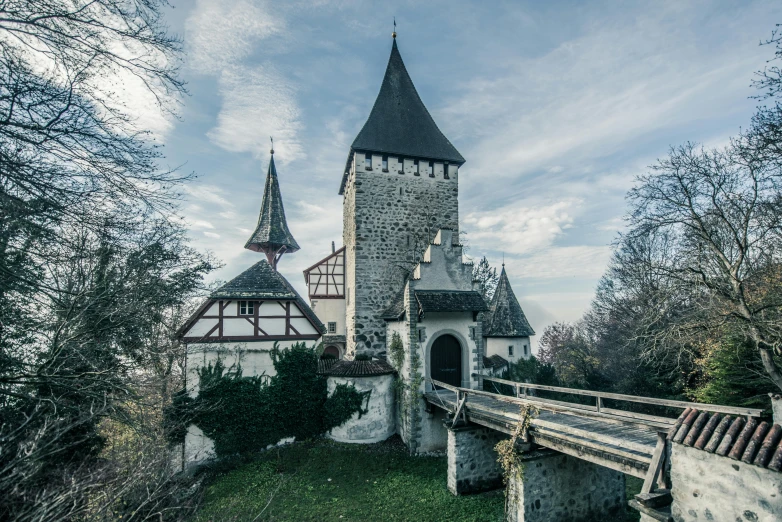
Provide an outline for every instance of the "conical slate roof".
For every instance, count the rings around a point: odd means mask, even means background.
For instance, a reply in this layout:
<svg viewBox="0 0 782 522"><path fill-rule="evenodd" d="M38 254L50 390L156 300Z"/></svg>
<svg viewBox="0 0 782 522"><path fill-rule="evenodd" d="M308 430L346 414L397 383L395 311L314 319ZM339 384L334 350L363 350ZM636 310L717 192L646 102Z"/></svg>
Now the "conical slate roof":
<svg viewBox="0 0 782 522"><path fill-rule="evenodd" d="M406 69L394 39L388 64L379 93L368 119L352 144L352 150L397 154L404 156L447 161L460 164L466 161L439 129L421 100Z"/></svg>
<svg viewBox="0 0 782 522"><path fill-rule="evenodd" d="M301 248L293 237L287 226L279 184L273 154L272 155L269 165L259 218L257 227L244 247L250 250L257 251L279 250L282 246L286 247L286 253L295 252Z"/></svg>
<svg viewBox="0 0 782 522"><path fill-rule="evenodd" d="M527 337L535 334L514 294L503 266L498 284L490 306L490 310L486 315L483 325L483 337Z"/></svg>

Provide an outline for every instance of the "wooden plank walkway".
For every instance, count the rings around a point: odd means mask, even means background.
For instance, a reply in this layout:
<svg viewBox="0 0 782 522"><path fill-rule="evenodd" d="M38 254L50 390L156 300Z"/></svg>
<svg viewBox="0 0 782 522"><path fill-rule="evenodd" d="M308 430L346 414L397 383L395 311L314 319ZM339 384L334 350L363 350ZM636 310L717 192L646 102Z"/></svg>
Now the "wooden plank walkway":
<svg viewBox="0 0 782 522"><path fill-rule="evenodd" d="M530 436L536 444L625 473L642 478L646 477L658 440L657 431L665 429L651 426L594 417L581 416L578 412L550 411L548 402L538 402L534 398L516 399L513 403L485 394L480 395L468 393L463 406L467 421L509 434L512 433L520 417L520 404L527 403L540 407L540 413L531 420ZM425 393L425 399L431 405L455 414L457 407L457 394L453 391L441 389Z"/></svg>

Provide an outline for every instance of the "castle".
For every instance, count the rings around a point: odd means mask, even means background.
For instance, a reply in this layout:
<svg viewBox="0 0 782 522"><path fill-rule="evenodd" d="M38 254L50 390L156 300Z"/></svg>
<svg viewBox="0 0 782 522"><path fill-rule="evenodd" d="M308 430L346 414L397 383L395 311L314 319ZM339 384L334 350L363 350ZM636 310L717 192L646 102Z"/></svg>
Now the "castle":
<svg viewBox="0 0 782 522"><path fill-rule="evenodd" d="M351 145L338 192L343 196L343 245L304 271L309 304L276 269L281 257L300 248L287 226L272 148L258 225L244 248L265 254L263 259L215 291L180 329L179 336L187 346L187 387L190 394L197 394L197 369L220 358L228 365L241 361L245 375L274 374L270 351L276 342L283 348L297 342L322 343L324 356L322 368L331 381L350 382L359 389L374 389L368 413L331 432L332 438L353 442L374 442L397 432L414 453L442 449L446 439L441 414L426 411L419 394L432 388L427 378L466 388L478 387L478 374L497 373L514 361L531 356L530 336L535 335L514 294L503 266L492 302L485 301L478 281L473 280L473 264L465 262L459 239L458 183L464 158L439 129L420 98L405 67L394 36L391 53L379 93L367 121ZM192 425L186 439L185 460L198 461L211 455L210 441ZM403 408L389 383L399 378L408 397ZM391 364L391 344L398 355L396 366Z"/></svg>

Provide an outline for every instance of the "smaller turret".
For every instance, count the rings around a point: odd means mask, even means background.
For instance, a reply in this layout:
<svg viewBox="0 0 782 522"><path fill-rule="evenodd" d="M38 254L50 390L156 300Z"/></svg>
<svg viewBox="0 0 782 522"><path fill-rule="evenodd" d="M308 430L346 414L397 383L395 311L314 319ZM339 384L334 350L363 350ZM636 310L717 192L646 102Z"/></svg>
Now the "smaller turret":
<svg viewBox="0 0 782 522"><path fill-rule="evenodd" d="M264 253L270 266L276 270L278 262L284 253L290 253L300 250L299 245L293 237L287 225L274 159L274 149L272 148L260 213L257 226L251 237L246 244L245 248L254 251Z"/></svg>

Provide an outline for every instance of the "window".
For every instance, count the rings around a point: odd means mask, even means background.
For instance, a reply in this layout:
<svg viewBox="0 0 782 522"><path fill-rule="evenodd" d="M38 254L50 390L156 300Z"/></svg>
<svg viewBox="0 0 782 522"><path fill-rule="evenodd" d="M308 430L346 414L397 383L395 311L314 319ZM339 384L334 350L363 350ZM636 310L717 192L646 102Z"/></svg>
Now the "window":
<svg viewBox="0 0 782 522"><path fill-rule="evenodd" d="M433 178L435 177L434 168L434 162L429 162L429 177Z"/></svg>
<svg viewBox="0 0 782 522"><path fill-rule="evenodd" d="M239 301L239 315L254 315L254 302L250 301Z"/></svg>
<svg viewBox="0 0 782 522"><path fill-rule="evenodd" d="M383 156L382 159L382 171L384 172L388 172L388 158L387 156Z"/></svg>
<svg viewBox="0 0 782 522"><path fill-rule="evenodd" d="M398 173L400 174L404 174L404 158L399 158L398 161L397 166L398 164Z"/></svg>
<svg viewBox="0 0 782 522"><path fill-rule="evenodd" d="M328 333L335 333L336 331L336 322L328 322Z"/></svg>
<svg viewBox="0 0 782 522"><path fill-rule="evenodd" d="M525 356L529 353L527 352L528 348L526 344L523 347L524 354Z"/></svg>
<svg viewBox="0 0 782 522"><path fill-rule="evenodd" d="M366 154L365 157L365 170L372 170L372 155L370 154Z"/></svg>
<svg viewBox="0 0 782 522"><path fill-rule="evenodd" d="M508 355L509 357L513 357L514 355L514 348L512 345L508 347Z"/></svg>
<svg viewBox="0 0 782 522"><path fill-rule="evenodd" d="M419 176L420 174L419 166L419 162L418 160L414 160L414 174L415 176Z"/></svg>
<svg viewBox="0 0 782 522"><path fill-rule="evenodd" d="M448 168L449 170L449 165L448 163L444 163L444 179L449 179L449 175Z"/></svg>

